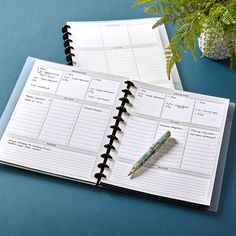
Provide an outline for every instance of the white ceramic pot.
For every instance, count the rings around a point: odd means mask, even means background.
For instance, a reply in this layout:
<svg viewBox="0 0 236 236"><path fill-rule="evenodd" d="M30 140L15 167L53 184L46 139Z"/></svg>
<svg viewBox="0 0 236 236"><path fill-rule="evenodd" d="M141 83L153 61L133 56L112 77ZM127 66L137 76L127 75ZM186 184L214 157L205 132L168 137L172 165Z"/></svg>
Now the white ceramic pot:
<svg viewBox="0 0 236 236"><path fill-rule="evenodd" d="M224 35L222 39L223 40L215 40L215 42L213 42L209 50L206 55L209 58L215 60L221 60L226 59L230 57L230 51L228 47L227 46L232 39L232 36L230 35ZM199 47L202 53L204 52L207 46L207 40L209 40L210 36L210 35L207 31L207 30L203 32L198 39Z"/></svg>

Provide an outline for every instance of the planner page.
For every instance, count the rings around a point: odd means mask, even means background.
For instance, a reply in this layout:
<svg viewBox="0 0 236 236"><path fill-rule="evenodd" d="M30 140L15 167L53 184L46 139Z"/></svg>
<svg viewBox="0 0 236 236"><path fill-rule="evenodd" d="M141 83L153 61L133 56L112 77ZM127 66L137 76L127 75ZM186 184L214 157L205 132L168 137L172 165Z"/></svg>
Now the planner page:
<svg viewBox="0 0 236 236"><path fill-rule="evenodd" d="M168 44L168 39L164 25L156 29L151 29L157 19L155 18L145 18L147 19L127 20L104 21L78 22L66 22L71 27L67 29L70 34L69 38L72 42L69 43L73 48L71 52L74 54L73 59L73 65L79 66L83 68L130 77L130 78L149 83L156 84L166 87L180 89L182 86L175 66L173 70L174 75L168 80L166 72L166 65L164 52L165 48Z"/></svg>
<svg viewBox="0 0 236 236"><path fill-rule="evenodd" d="M117 149L112 152L113 159L108 162L110 169L106 170L103 183L109 184L146 193L203 205L210 205L216 171L227 113L229 103L228 99L219 98L152 86L135 81L136 88L133 92L134 96L133 102L129 109L129 114L125 120L125 128L121 134L119 140L114 144ZM148 149L155 142L167 131L171 131L171 136L159 151L154 154L151 159L134 174L130 178L128 175L132 167L136 162Z"/></svg>
<svg viewBox="0 0 236 236"><path fill-rule="evenodd" d="M12 164L17 166L73 179L94 182L95 180L92 174L97 158L100 157L100 150L103 145L103 140L114 111L114 105L117 101L124 83L124 78L116 76L108 75L81 70L76 69L72 67L44 61L40 60L36 60L17 104L1 140L0 147L0 160L5 163Z"/></svg>

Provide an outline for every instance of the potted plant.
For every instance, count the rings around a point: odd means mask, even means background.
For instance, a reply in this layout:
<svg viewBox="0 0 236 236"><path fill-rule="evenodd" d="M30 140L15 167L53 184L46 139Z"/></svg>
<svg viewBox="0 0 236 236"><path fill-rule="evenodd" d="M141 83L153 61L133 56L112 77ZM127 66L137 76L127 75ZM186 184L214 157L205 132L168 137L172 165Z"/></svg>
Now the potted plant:
<svg viewBox="0 0 236 236"><path fill-rule="evenodd" d="M133 5L133 7L144 4L144 11L149 14L154 14L160 17L153 26L153 29L163 24L170 23L175 24L176 31L170 40L169 46L165 50L166 59L167 73L169 78L172 67L175 63L181 61L181 50L186 52L187 48L191 50L194 60L196 60L196 56L197 38L203 55L213 59L224 59L229 58L230 66L232 69L236 63L236 0L158 0L136 0Z"/></svg>

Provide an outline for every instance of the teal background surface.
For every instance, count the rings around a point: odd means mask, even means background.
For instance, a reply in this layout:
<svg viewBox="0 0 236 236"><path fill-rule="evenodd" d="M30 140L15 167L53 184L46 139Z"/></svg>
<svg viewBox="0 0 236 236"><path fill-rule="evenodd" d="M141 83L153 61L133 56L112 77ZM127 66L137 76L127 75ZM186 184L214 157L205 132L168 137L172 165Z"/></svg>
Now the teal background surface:
<svg viewBox="0 0 236 236"><path fill-rule="evenodd" d="M18 235L117 235L236 235L236 206L235 202L236 196L236 129L234 121L233 125L220 204L219 213L212 213L167 203L96 188L86 185L0 165L0 235L6 236ZM66 63L64 52L61 30L66 21L126 19L149 17L143 13L142 8L131 8L132 0L102 0L98 1L92 0L0 0L0 15L1 19L0 26L0 114L3 112L27 56L35 57L60 63ZM184 89L189 91L230 98L232 102L236 102L236 70L230 71L227 62L218 62L209 60L205 58L201 58L194 62L189 52L183 56L182 62L178 66L179 72ZM174 31L173 27L167 26L168 34L172 35Z"/></svg>

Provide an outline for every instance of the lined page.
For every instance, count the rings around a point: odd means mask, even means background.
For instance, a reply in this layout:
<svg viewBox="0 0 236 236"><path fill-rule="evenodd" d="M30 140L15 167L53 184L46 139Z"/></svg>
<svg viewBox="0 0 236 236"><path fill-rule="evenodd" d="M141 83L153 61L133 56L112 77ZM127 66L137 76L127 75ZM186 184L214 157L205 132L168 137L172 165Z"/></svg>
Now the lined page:
<svg viewBox="0 0 236 236"><path fill-rule="evenodd" d="M157 80L162 81L160 80L168 81L168 79L166 71L164 68L166 68L165 61L165 59L161 50L160 47L156 46L151 46L147 48L135 48L134 50L134 54L137 66L140 79L140 81L146 82L150 82L154 84Z"/></svg>
<svg viewBox="0 0 236 236"><path fill-rule="evenodd" d="M110 115L110 110L102 108L93 107L93 106L84 105L82 108L80 113L69 144L71 146L84 149L93 151L98 152L105 132Z"/></svg>
<svg viewBox="0 0 236 236"><path fill-rule="evenodd" d="M57 99L54 99L54 100L51 105L49 111L47 115L47 118L44 123L40 134L39 139L49 141L55 143L67 145L68 142L70 137L79 112L81 107L81 103L74 103Z"/></svg>
<svg viewBox="0 0 236 236"><path fill-rule="evenodd" d="M157 21L154 18L150 19L127 20L82 22L66 22L71 27L67 30L72 34L68 36L72 40L71 45L74 49L72 51L75 55L73 58L73 64L80 67L93 70L125 76L127 76L133 79L166 87L173 88L175 87L172 79L168 81L166 70L166 64L164 50L168 43L168 38L164 27L160 32L159 28L152 29L153 24ZM181 84L180 80L178 79L177 83ZM165 36L160 34L164 32Z"/></svg>
<svg viewBox="0 0 236 236"><path fill-rule="evenodd" d="M60 149L46 145L38 144L13 138L7 140L2 144L2 148L0 150L0 154L4 157L3 161L6 161L17 165L34 169L67 177L79 179L88 179L93 167L96 157L90 154L82 153Z"/></svg>
<svg viewBox="0 0 236 236"><path fill-rule="evenodd" d="M135 82L136 88L133 104L130 109L126 127L117 147L117 155L108 163L112 170L106 170L104 174L108 177L102 182L122 187L152 194L199 204L210 205L216 171L220 150L229 102L227 99L213 97L185 92L165 89L160 87L152 87L146 84ZM151 159L130 178L128 174L134 164L148 149L155 142L168 130L171 132L171 137L159 151L153 155Z"/></svg>
<svg viewBox="0 0 236 236"><path fill-rule="evenodd" d="M183 158L183 160L181 168L187 170L204 173L209 175L212 174L214 161L215 161L215 157L219 138L219 132L213 131L208 131L204 129L202 129L190 128L190 129Z"/></svg>
<svg viewBox="0 0 236 236"><path fill-rule="evenodd" d="M171 135L174 139L173 142L168 145L163 146L163 148L156 154L157 156L157 161L154 157L151 161L151 164L153 159L154 163L160 166L166 167L179 168L181 164L187 136L189 128L187 126L183 126L175 124L171 124L164 122L160 122L154 140L158 140L168 129L171 133Z"/></svg>
<svg viewBox="0 0 236 236"><path fill-rule="evenodd" d="M139 77L139 71L137 70L137 66L135 62L135 58L132 49L118 49L114 50L107 50L106 53L107 62L109 70L109 72L113 74L117 74L130 77Z"/></svg>
<svg viewBox="0 0 236 236"><path fill-rule="evenodd" d="M75 49L74 52L74 54L80 55L81 60L79 61L79 65L81 68L85 68L89 70L100 71L105 73L109 73L108 64L106 57L106 53L105 51L95 50L81 50Z"/></svg>
<svg viewBox="0 0 236 236"><path fill-rule="evenodd" d="M128 164L123 162L118 161L115 165L113 170L114 174L112 175L110 180L112 184L122 187L139 190L139 191L152 194L154 193L160 196L181 200L183 200L183 195L185 200L186 201L193 202L201 204L206 200L208 194L208 190L210 182L209 179L204 178L176 172L172 172L164 169L159 168L159 169L150 168L146 169L145 166L142 174L133 178L127 182L127 175L132 167L132 164Z"/></svg>
<svg viewBox="0 0 236 236"><path fill-rule="evenodd" d="M146 119L135 117L130 117L130 118L127 123L122 140L118 155L119 155L119 157L135 160L137 159L137 156L139 156L145 152L149 147L152 142L156 132L157 126L158 125L156 122Z"/></svg>
<svg viewBox="0 0 236 236"><path fill-rule="evenodd" d="M122 93L121 90L127 86L123 83L127 78L100 73L76 69L70 66L61 65L40 60L36 60L27 81L19 100L3 136L0 145L0 158L2 162L20 166L24 168L29 168L34 170L90 182L95 182L94 173L99 158L100 161L101 149L106 141L106 136L112 119L112 115L116 114L115 105Z"/></svg>
<svg viewBox="0 0 236 236"><path fill-rule="evenodd" d="M25 94L24 99L23 97L21 105L18 109L10 128L9 132L24 136L27 136L31 138L37 138L44 120L44 118L47 113L51 103L52 99L47 97L29 94Z"/></svg>

